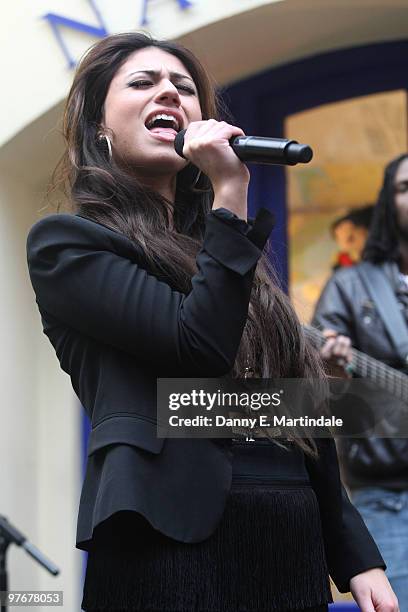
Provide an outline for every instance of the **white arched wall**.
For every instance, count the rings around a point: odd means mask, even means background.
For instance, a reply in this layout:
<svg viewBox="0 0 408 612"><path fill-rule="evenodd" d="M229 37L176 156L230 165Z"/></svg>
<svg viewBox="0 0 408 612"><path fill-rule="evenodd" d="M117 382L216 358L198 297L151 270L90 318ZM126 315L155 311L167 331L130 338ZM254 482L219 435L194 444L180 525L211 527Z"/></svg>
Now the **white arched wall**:
<svg viewBox="0 0 408 612"><path fill-rule="evenodd" d="M20 548L10 545L8 556L9 588L17 590L64 590L64 610L80 610L81 553L74 548L80 472L80 411L68 378L57 366L54 351L42 332L40 317L35 305L35 298L29 281L25 253L25 240L30 227L38 217L37 210L41 204L37 189L30 183L24 181L24 172L19 180L14 176L0 171L0 226L2 297L0 301L0 317L2 321L0 382L2 391L0 437L0 514L4 515L34 544L60 567L61 575L54 578Z"/></svg>
<svg viewBox="0 0 408 612"><path fill-rule="evenodd" d="M2 70L2 118L0 129L0 271L3 287L0 314L2 322L1 381L2 387L0 455L0 514L4 514L63 569L61 577L52 578L19 549L11 547L9 557L11 589L64 589L65 611L80 610L81 553L74 548L75 528L80 486L80 412L67 375L60 370L51 346L41 331L41 325L26 267L25 244L27 233L34 222L52 209L42 209L45 186L63 146L58 131L63 102L73 76L47 22L38 18L49 10L86 23L95 23L95 15L86 0L42 0L38 2L9 3L2 13L0 49L3 58L10 58ZM373 42L406 38L408 33L408 7L405 0L286 0L267 1L247 0L196 0L194 7L185 11L179 10L176 0L151 0L148 13L150 31L159 38L175 38L196 52L220 84L236 80L271 66L330 50ZM137 29L143 1L123 0L120 13L110 0L95 0L111 32ZM76 57L97 39L64 29L64 37Z"/></svg>
<svg viewBox="0 0 408 612"><path fill-rule="evenodd" d="M230 83L270 67L331 50L384 41L408 38L408 4L403 0L295 0L195 0L194 7L181 11L176 0L153 0L147 4L150 32L160 38L175 38L198 54L218 84ZM50 10L89 25L98 25L88 0L44 0L35 3L25 0L26 10L22 18L21 3L15 3L8 7L1 25L0 50L2 57L9 57L2 71L2 90L8 93L0 102L5 120L0 123L0 167L12 172L21 167L22 156L29 161L24 170L32 181L39 183L47 179L60 149L53 134L72 79L72 73L47 21L40 18ZM91 0L96 3L109 32L138 29L144 0L122 0L120 12L111 0ZM73 57L78 58L97 39L88 34L61 27L61 34ZM25 42L24 46L16 44L16 22Z"/></svg>

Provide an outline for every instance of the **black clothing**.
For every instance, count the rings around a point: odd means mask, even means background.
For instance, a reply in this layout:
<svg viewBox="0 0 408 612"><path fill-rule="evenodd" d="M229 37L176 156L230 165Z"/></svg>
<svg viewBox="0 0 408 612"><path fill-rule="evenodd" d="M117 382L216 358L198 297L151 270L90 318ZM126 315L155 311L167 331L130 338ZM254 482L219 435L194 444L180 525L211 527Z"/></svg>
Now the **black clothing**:
<svg viewBox="0 0 408 612"><path fill-rule="evenodd" d="M312 325L323 328L329 328L350 337L352 346L369 355L397 369L403 369L400 360L387 333L383 322L358 272L359 265L339 270L329 279L318 301L312 321ZM342 466L342 473L345 483L352 489L373 486L397 490L402 490L408 488L408 439L391 437L362 438L347 439L339 438L337 443ZM379 389L377 394L370 393L371 407L373 413L384 414L384 406L387 407L387 418L383 423L385 437L389 432L407 431L407 423L408 413L406 405L386 392ZM386 263L382 265L396 295L402 311L408 323L408 286L400 277L397 265L393 263Z"/></svg>
<svg viewBox="0 0 408 612"><path fill-rule="evenodd" d="M112 610L116 607L132 610L221 611L225 612L269 610L273 611L319 607L332 601L318 504L303 459L303 453L296 448L285 450L267 440L234 443L232 485L221 522L209 539L199 543L180 543L155 531L143 517L134 513L120 512L98 526L95 531L92 548L89 554L82 607L86 610Z"/></svg>
<svg viewBox="0 0 408 612"><path fill-rule="evenodd" d="M228 210L218 209L207 214L203 244L197 256L198 273L192 278L192 288L188 296L180 293L148 271L143 249L120 233L77 215L51 215L39 221L31 229L26 243L30 277L35 291L45 333L54 347L62 369L70 375L73 388L92 421L86 474L81 496L77 534L77 548L90 549L97 526L117 512L132 511L139 513L162 535L182 543L197 543L206 541L220 524L230 493L232 477L232 454L228 444L218 440L158 438L156 434L156 378L161 377L217 377L229 373L233 366L246 322L255 266L271 229L271 215L263 209L247 226ZM384 561L358 513L341 485L334 441L330 439L316 440L322 457L317 462L304 458L320 511L328 569L339 590L347 593L351 577L371 567L385 567Z"/></svg>

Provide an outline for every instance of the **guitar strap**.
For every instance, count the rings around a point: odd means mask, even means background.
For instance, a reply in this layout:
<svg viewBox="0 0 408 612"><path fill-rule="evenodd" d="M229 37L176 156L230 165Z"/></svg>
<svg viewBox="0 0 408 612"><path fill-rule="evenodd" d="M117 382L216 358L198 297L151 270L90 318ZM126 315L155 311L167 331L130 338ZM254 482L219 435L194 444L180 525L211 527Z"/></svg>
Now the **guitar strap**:
<svg viewBox="0 0 408 612"><path fill-rule="evenodd" d="M392 343L404 365L408 366L408 329L400 308L396 297L382 267L365 261L359 264L356 268L361 279L369 295L374 303L387 331Z"/></svg>

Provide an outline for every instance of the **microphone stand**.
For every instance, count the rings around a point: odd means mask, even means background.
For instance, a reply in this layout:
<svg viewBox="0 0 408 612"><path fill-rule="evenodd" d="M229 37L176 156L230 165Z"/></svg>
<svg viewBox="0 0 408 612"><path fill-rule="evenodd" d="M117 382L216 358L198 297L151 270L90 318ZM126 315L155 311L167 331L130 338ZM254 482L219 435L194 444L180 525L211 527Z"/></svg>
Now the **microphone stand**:
<svg viewBox="0 0 408 612"><path fill-rule="evenodd" d="M0 579L1 605L1 612L7 612L7 606L4 599L7 595L8 587L7 558L6 556L8 547L12 542L21 547L41 565L50 572L54 576L58 575L60 571L57 566L50 561L33 545L27 541L26 537L9 522L6 517L0 515Z"/></svg>

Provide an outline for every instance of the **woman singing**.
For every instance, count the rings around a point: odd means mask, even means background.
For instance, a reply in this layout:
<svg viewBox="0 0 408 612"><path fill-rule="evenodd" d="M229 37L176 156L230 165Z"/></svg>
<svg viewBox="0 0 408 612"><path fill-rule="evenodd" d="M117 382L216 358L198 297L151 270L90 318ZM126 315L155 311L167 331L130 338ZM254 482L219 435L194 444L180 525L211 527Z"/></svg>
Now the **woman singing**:
<svg viewBox="0 0 408 612"><path fill-rule="evenodd" d="M341 485L333 439L295 438L279 442L271 437L249 440L157 438L156 378L242 377L249 372L258 377L323 378L319 356L305 339L293 309L268 270L264 247L272 230L271 213L261 208L254 220L247 218L248 169L237 157L227 141L243 131L219 119L215 94L206 72L192 53L175 43L154 40L141 33L111 35L92 47L80 62L67 102L63 126L67 147L59 168L73 206L73 214L52 214L34 223L27 240L28 266L45 332L92 423L87 467L78 516L77 547L89 552L82 606L84 610L179 612L325 610L331 600L329 574L342 592L351 591L364 612L397 612L398 604L383 571L385 565L372 538ZM174 151L174 139L179 130L185 129L184 159Z"/></svg>

